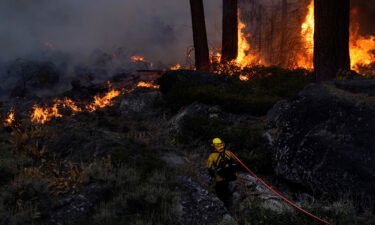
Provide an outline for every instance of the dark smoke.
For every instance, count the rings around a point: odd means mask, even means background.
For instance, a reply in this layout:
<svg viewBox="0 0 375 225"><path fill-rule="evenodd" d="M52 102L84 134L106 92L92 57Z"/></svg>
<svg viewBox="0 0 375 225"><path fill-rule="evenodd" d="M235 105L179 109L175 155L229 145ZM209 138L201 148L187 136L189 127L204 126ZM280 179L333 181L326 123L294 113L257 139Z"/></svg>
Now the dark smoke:
<svg viewBox="0 0 375 225"><path fill-rule="evenodd" d="M1 0L0 5L0 59L9 59L26 55L45 49L47 45L52 44L54 49L69 53L75 56L88 55L95 49L100 49L106 51L111 51L119 47L123 47L135 54L143 55L153 61L161 60L165 63L176 63L184 60L186 49L192 44L189 0L50 0ZM220 27L220 1L211 1L205 0L207 23L209 27L209 36L214 39L218 37L216 28Z"/></svg>
<svg viewBox="0 0 375 225"><path fill-rule="evenodd" d="M126 71L138 66L143 69L147 65L140 63L132 64L128 58L133 55L141 55L156 66L172 66L186 61L187 49L193 46L189 0L32 0L1 0L0 5L0 77L3 81L0 85L0 94L8 92L16 85L20 85L22 81L13 70L18 65L16 59L21 58L26 61L28 65L45 65L45 63L52 62L62 75L59 80L69 82L69 77L86 76L86 74L96 74L93 79L106 80L112 75ZM207 26L210 46L215 47L220 46L221 32L221 1L205 0Z"/></svg>

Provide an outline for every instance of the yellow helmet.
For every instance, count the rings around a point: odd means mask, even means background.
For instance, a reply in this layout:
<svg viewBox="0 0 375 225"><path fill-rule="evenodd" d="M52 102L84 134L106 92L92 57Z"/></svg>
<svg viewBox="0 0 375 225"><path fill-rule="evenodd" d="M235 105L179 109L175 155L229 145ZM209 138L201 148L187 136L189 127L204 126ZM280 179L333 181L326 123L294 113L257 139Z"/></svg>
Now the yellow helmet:
<svg viewBox="0 0 375 225"><path fill-rule="evenodd" d="M215 146L213 145L223 144L223 141L219 138L215 138L212 140L212 145Z"/></svg>

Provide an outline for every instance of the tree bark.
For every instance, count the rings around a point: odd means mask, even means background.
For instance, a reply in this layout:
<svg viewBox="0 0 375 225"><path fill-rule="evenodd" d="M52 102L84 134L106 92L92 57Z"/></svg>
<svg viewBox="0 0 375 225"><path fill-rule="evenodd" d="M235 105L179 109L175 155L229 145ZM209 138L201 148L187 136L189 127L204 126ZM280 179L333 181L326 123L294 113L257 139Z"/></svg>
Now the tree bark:
<svg viewBox="0 0 375 225"><path fill-rule="evenodd" d="M315 23L314 46L314 60L315 76L318 81L334 79L339 70L350 70L349 41L349 26L350 4L350 0L315 0L314 4L315 10Z"/></svg>
<svg viewBox="0 0 375 225"><path fill-rule="evenodd" d="M209 57L209 50L207 41L207 37L205 21L203 2L203 0L190 0L191 14L192 19L193 35L195 54L195 66L198 71L209 71L210 64Z"/></svg>
<svg viewBox="0 0 375 225"><path fill-rule="evenodd" d="M223 0L223 13L222 46L222 60L223 62L235 60L237 58L238 50L238 15L237 0Z"/></svg>

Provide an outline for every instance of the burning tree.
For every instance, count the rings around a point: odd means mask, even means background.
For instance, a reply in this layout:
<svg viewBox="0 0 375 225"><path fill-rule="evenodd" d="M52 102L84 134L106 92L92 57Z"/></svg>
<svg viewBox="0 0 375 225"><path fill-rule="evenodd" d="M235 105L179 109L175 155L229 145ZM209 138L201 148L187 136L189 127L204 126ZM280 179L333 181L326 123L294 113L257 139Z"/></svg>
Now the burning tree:
<svg viewBox="0 0 375 225"><path fill-rule="evenodd" d="M315 12L315 23L314 46L314 67L317 80L325 80L334 78L339 70L350 70L349 41L349 26L350 4L350 0L315 0L314 4Z"/></svg>
<svg viewBox="0 0 375 225"><path fill-rule="evenodd" d="M193 30L193 34L195 53L195 65L197 70L202 71L209 71L209 50L207 40L204 11L203 0L190 0L191 12Z"/></svg>

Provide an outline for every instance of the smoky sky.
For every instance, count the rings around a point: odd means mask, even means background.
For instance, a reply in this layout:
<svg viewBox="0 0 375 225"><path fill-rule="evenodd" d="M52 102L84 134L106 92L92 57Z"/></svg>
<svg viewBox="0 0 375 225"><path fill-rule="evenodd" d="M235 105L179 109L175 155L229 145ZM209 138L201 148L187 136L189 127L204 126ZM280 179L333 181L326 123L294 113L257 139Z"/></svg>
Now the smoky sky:
<svg viewBox="0 0 375 225"><path fill-rule="evenodd" d="M96 49L110 51L121 47L127 49L130 53L141 55L152 60L170 63L180 62L185 59L187 48L192 45L192 36L189 0L31 0L1 0L0 5L0 59L4 60L18 57L42 50L48 46L53 46L54 49L78 56L83 56L89 54ZM220 43L221 1L215 0L205 0L205 8L209 41L212 46Z"/></svg>
<svg viewBox="0 0 375 225"><path fill-rule="evenodd" d="M126 49L132 54L142 55L152 61L160 61L167 64L172 64L185 61L188 48L193 45L192 36L189 0L0 0L0 60L9 60L43 50L48 46L52 46L55 50L65 52L78 57L88 55L96 49L100 49L109 52L121 47ZM221 39L221 10L222 0L204 0L209 43L210 47L220 47ZM375 0L352 0L353 5L358 6L360 11L360 20L363 33L374 33L375 23ZM261 1L251 0L242 0L242 2L250 2L254 1L264 4L278 4L282 0L265 0Z"/></svg>

